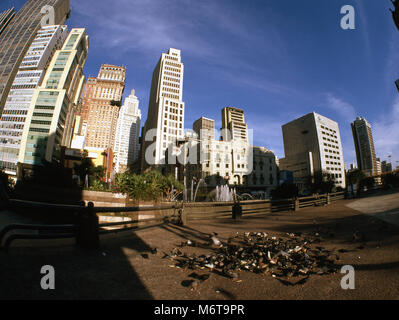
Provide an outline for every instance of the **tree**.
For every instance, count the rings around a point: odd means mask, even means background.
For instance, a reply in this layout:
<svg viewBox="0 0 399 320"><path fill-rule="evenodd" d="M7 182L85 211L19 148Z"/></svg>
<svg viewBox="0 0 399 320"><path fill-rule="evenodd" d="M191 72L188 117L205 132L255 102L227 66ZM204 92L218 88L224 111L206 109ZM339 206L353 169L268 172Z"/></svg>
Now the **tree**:
<svg viewBox="0 0 399 320"><path fill-rule="evenodd" d="M357 185L358 190L360 190L362 186L362 182L365 178L366 177L363 171L358 169L354 170L352 170L348 172L347 171L346 178L347 185L351 185L351 188L353 194L353 192L354 185Z"/></svg>
<svg viewBox="0 0 399 320"><path fill-rule="evenodd" d="M95 166L92 160L88 156L87 150L85 150L80 164L75 163L74 168L75 174L77 174L80 178L81 183L83 184L86 178L86 174L89 178L89 184L92 186L96 186L94 189L100 191L108 189L105 185L103 188L103 184L105 175L105 168L102 166Z"/></svg>
<svg viewBox="0 0 399 320"><path fill-rule="evenodd" d="M291 183L284 183L270 192L273 199L287 199L296 197L298 194L298 189L296 185Z"/></svg>
<svg viewBox="0 0 399 320"><path fill-rule="evenodd" d="M321 194L330 193L334 191L335 189L335 185L336 181L334 176L331 174L325 171L317 171L311 176L309 176L307 180L306 185L313 194L317 193Z"/></svg>
<svg viewBox="0 0 399 320"><path fill-rule="evenodd" d="M158 171L153 170L142 175L138 175L130 172L115 175L114 192L126 194L131 198L135 200L158 200L164 197L169 201L174 190L182 190L183 187L181 183L175 180L172 175L164 176Z"/></svg>

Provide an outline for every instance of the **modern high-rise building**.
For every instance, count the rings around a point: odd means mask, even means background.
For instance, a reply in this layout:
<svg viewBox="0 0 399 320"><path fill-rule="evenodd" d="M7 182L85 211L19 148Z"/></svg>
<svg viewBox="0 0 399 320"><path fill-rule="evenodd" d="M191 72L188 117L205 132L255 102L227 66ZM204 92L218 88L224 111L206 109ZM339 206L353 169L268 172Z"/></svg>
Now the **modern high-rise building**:
<svg viewBox="0 0 399 320"><path fill-rule="evenodd" d="M337 122L313 112L282 126L284 144L285 158L279 160L281 170L285 170L292 171L294 175L294 180L300 189L304 188L308 178L318 172L325 172L331 175L336 181L336 185L345 189L345 170L340 132Z"/></svg>
<svg viewBox="0 0 399 320"><path fill-rule="evenodd" d="M83 68L87 59L89 42L85 29L81 28L73 28L69 34L61 50L57 50L54 55L48 68L43 80L42 85L35 90L31 105L26 119L19 156L19 162L26 167L30 165L42 165L44 161L51 162L61 162L63 155L63 149L70 147L72 138L75 119L77 108L84 84Z"/></svg>
<svg viewBox="0 0 399 320"><path fill-rule="evenodd" d="M14 8L10 8L10 9L0 13L0 37L2 33L6 28L14 17L15 16L15 12Z"/></svg>
<svg viewBox="0 0 399 320"><path fill-rule="evenodd" d="M196 136L202 140L213 139L215 138L215 124L214 120L205 117L201 117L201 118L195 121L193 125L193 130L198 135Z"/></svg>
<svg viewBox="0 0 399 320"><path fill-rule="evenodd" d="M132 90L130 95L126 98L120 111L117 126L114 150L115 171L119 173L124 171L139 158L140 145L139 144L140 127L141 117L141 112L139 108L139 101L135 94L135 90Z"/></svg>
<svg viewBox="0 0 399 320"><path fill-rule="evenodd" d="M48 66L55 51L61 48L67 36L67 26L46 26L39 30L36 36L22 62L13 83L4 108L3 113L0 117L0 169L5 169L6 173L12 175L16 175L19 151L20 150L22 134L24 129L25 121L35 89L41 84L45 71Z"/></svg>
<svg viewBox="0 0 399 320"><path fill-rule="evenodd" d="M381 165L381 169L382 173L385 173L392 172L392 164L386 161L382 161Z"/></svg>
<svg viewBox="0 0 399 320"><path fill-rule="evenodd" d="M38 30L42 27L42 19L45 19L44 15L49 11L44 6L51 6L54 10L54 19L51 23L55 25L63 25L70 13L70 0L28 0L22 8L18 12L0 36L0 114L2 113L5 103L21 62L34 39Z"/></svg>
<svg viewBox="0 0 399 320"><path fill-rule="evenodd" d="M165 154L168 147L174 153L179 152L174 147L177 141L184 138L184 116L185 104L183 101L183 82L184 66L181 60L181 50L170 48L168 53L162 53L161 57L157 64L153 73L149 103L148 114L143 133L141 164L142 170L153 165L161 165L165 164Z"/></svg>
<svg viewBox="0 0 399 320"><path fill-rule="evenodd" d="M233 107L226 107L222 109L222 135L229 135L223 138L226 140L232 139L237 141L239 139L244 141L248 141L248 130L246 122L245 124L244 110ZM227 130L228 133L226 133L226 128Z"/></svg>
<svg viewBox="0 0 399 320"><path fill-rule="evenodd" d="M355 147L358 168L363 171L366 175L371 176L377 174L377 160L375 152L374 144L370 125L366 119L359 116L351 125L352 131Z"/></svg>
<svg viewBox="0 0 399 320"><path fill-rule="evenodd" d="M89 150L102 152L109 148L113 148L115 143L116 128L124 90L125 86L126 72L125 67L103 64L100 69L97 78L92 77L88 78L82 100L81 117L81 132L85 137L85 149Z"/></svg>

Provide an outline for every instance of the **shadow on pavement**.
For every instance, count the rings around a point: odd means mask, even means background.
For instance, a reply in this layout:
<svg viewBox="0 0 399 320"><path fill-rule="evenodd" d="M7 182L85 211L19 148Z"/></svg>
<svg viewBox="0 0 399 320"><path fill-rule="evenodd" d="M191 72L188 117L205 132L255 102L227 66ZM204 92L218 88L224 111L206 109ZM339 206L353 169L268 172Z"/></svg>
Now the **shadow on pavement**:
<svg viewBox="0 0 399 320"><path fill-rule="evenodd" d="M129 257L135 259L144 259L140 254L149 251L150 247L134 234L130 234L129 237L114 239L103 241L104 245L98 250L92 251L84 251L73 247L41 248L11 248L8 254L0 250L0 299L123 299L146 300L153 298L144 285L129 261L126 254L126 250L133 250L133 253L129 253ZM55 270L55 290L41 290L40 281L43 276L40 272L43 265L52 265Z"/></svg>

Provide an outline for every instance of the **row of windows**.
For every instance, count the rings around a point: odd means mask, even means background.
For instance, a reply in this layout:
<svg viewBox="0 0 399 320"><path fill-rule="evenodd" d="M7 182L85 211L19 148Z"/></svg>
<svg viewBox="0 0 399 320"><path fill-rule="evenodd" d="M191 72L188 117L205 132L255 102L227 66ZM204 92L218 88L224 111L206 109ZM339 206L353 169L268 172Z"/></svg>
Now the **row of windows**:
<svg viewBox="0 0 399 320"><path fill-rule="evenodd" d="M9 116L5 117L3 116L1 119L1 121L8 122L25 122L25 117L13 117Z"/></svg>
<svg viewBox="0 0 399 320"><path fill-rule="evenodd" d="M174 87L175 88L179 88L180 90L180 84L177 84L169 82L164 81L163 85L166 86Z"/></svg>
<svg viewBox="0 0 399 320"><path fill-rule="evenodd" d="M175 82L180 83L180 79L173 78L164 76L164 78L163 79L167 81L171 81Z"/></svg>
<svg viewBox="0 0 399 320"><path fill-rule="evenodd" d="M31 123L34 124L47 125L51 125L51 121L35 120L31 120Z"/></svg>
<svg viewBox="0 0 399 320"><path fill-rule="evenodd" d="M180 90L173 89L168 87L163 87L164 92L165 91L179 94L180 92Z"/></svg>
<svg viewBox="0 0 399 320"><path fill-rule="evenodd" d="M325 143L324 142L324 146L326 146L327 148L327 146L332 148L339 149L339 147L337 146Z"/></svg>
<svg viewBox="0 0 399 320"><path fill-rule="evenodd" d="M331 132L336 133L336 131L334 130L329 128L322 125L321 124L321 128ZM327 133L323 132L321 132L325 134Z"/></svg>
<svg viewBox="0 0 399 320"><path fill-rule="evenodd" d="M164 73L165 75L174 76L172 77L180 78L180 74L176 73L169 72L165 71ZM167 69L169 68L164 68Z"/></svg>
<svg viewBox="0 0 399 320"><path fill-rule="evenodd" d="M179 110L174 108L170 108L169 111L170 112L168 113L179 114ZM165 114L167 117L168 108L166 105L165 110ZM183 111L184 110L180 109L180 115L183 115Z"/></svg>
<svg viewBox="0 0 399 320"><path fill-rule="evenodd" d="M164 69L168 71L174 72L177 74L169 74L170 75L176 76L176 77L180 78L180 70L178 69L173 68L169 67L165 67ZM169 73L165 72L165 74L167 74Z"/></svg>
<svg viewBox="0 0 399 320"><path fill-rule="evenodd" d="M4 110L3 113L3 115L7 114L12 115L27 115L28 111L29 110Z"/></svg>
<svg viewBox="0 0 399 320"><path fill-rule="evenodd" d="M176 61L178 61L178 58L174 57L173 57L166 55L165 58L168 59Z"/></svg>
<svg viewBox="0 0 399 320"><path fill-rule="evenodd" d="M181 68L181 64L177 63L169 62L170 61L165 61L165 64L168 65L175 67L180 69Z"/></svg>
<svg viewBox="0 0 399 320"><path fill-rule="evenodd" d="M178 100L179 98L179 96L178 95L174 95L166 93L162 93L162 95L160 96L167 98L174 99Z"/></svg>
<svg viewBox="0 0 399 320"><path fill-rule="evenodd" d="M0 128L7 129L23 129L24 125L25 124L8 124L4 123L6 124L2 124L1 123Z"/></svg>
<svg viewBox="0 0 399 320"><path fill-rule="evenodd" d="M326 149L323 150L326 152L327 152L339 155L340 153L337 151Z"/></svg>
<svg viewBox="0 0 399 320"><path fill-rule="evenodd" d="M34 112L33 115L35 117L47 117L51 118L53 115L54 114L48 113L44 113Z"/></svg>

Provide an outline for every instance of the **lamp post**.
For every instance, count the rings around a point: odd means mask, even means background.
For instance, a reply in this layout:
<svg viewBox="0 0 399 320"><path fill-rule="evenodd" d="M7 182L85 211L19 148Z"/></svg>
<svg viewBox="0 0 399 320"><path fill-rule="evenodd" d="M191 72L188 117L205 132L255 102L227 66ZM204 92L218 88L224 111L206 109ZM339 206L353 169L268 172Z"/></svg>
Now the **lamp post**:
<svg viewBox="0 0 399 320"><path fill-rule="evenodd" d="M183 183L184 187L183 192L183 202L187 202L187 191L186 172L186 168L185 164L186 160L186 143L188 142L188 138L186 136L186 138L181 140L177 140L177 144L180 148L181 151L183 147Z"/></svg>

